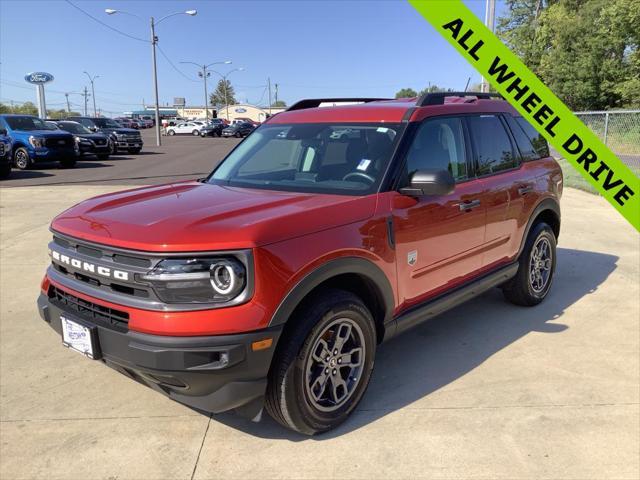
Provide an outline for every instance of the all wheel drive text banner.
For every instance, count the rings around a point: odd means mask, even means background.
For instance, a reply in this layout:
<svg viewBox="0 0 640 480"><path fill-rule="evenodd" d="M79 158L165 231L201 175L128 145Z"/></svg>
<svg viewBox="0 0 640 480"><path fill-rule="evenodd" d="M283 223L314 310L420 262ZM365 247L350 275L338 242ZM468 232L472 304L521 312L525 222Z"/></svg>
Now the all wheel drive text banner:
<svg viewBox="0 0 640 480"><path fill-rule="evenodd" d="M584 176L636 229L640 232L640 179L600 141L598 137L579 120L519 59L459 0L408 0L411 5L470 62L493 86L510 103Z"/></svg>

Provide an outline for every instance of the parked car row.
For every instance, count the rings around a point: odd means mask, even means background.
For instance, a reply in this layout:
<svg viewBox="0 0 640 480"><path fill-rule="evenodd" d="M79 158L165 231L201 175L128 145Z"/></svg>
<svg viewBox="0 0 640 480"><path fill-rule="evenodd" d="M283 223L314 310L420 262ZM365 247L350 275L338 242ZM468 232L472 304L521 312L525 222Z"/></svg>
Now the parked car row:
<svg viewBox="0 0 640 480"><path fill-rule="evenodd" d="M174 135L187 134L204 137L210 136L221 137L245 137L255 129L257 125L253 122L241 121L235 121L230 126L225 119L216 118L208 121L201 121L197 120L179 123L165 128L166 134L172 136Z"/></svg>
<svg viewBox="0 0 640 480"><path fill-rule="evenodd" d="M72 168L83 155L94 155L101 160L106 160L111 155L123 149L132 154L138 154L144 145L139 131L132 128L126 128L111 118L72 117L62 120L43 120L37 117L28 115L4 114L0 117L0 178L6 178L10 175L12 167L24 170L32 168L36 163L58 161L60 168Z"/></svg>

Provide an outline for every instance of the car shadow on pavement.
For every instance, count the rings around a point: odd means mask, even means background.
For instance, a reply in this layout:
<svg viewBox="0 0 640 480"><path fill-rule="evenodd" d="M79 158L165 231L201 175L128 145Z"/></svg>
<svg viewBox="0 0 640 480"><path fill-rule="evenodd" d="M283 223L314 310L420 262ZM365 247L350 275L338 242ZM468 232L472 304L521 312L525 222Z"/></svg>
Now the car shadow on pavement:
<svg viewBox="0 0 640 480"><path fill-rule="evenodd" d="M8 180L27 179L41 178L54 176L54 174L35 170L24 170L12 169L10 177L9 175Z"/></svg>
<svg viewBox="0 0 640 480"><path fill-rule="evenodd" d="M531 308L515 306L505 301L499 289L494 289L399 336L378 348L373 376L365 396L356 410L346 422L333 431L309 438L281 428L265 411L261 423L254 423L232 414L214 415L212 419L259 437L287 439L294 441L312 440L321 441L344 435L408 405L451 383L476 368L493 355L532 332L553 334L569 328L560 322L566 309L587 295L593 294L616 268L618 256L572 249L558 248L557 271L551 291L544 303Z"/></svg>

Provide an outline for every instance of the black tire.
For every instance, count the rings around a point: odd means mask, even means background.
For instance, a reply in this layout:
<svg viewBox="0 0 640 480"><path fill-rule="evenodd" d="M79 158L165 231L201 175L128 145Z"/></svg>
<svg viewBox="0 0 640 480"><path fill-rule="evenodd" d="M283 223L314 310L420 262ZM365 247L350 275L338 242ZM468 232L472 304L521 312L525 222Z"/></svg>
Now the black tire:
<svg viewBox="0 0 640 480"><path fill-rule="evenodd" d="M63 169L67 169L74 168L76 164L76 159L74 158L66 158L59 161L59 168Z"/></svg>
<svg viewBox="0 0 640 480"><path fill-rule="evenodd" d="M97 159L100 160L108 160L108 159L110 155L108 154L96 154Z"/></svg>
<svg viewBox="0 0 640 480"><path fill-rule="evenodd" d="M115 142L116 141L111 140L110 139L109 144L110 155L116 155L117 153L117 146Z"/></svg>
<svg viewBox="0 0 640 480"><path fill-rule="evenodd" d="M194 136L197 136L201 133L196 129L195 128L192 132L193 137Z"/></svg>
<svg viewBox="0 0 640 480"><path fill-rule="evenodd" d="M128 149L128 152L131 154L136 154L140 153L141 149L142 148L131 148L133 149Z"/></svg>
<svg viewBox="0 0 640 480"><path fill-rule="evenodd" d="M169 136L173 136L177 133L175 131L170 129L170 130L167 131L167 133Z"/></svg>
<svg viewBox="0 0 640 480"><path fill-rule="evenodd" d="M524 249L519 258L519 266L516 276L502 287L505 298L512 303L522 306L533 306L542 302L547 295L552 285L556 264L556 237L550 226L543 222L534 225L527 238ZM539 252L547 251L547 257ZM537 256L538 260L534 260L533 256Z"/></svg>
<svg viewBox="0 0 640 480"><path fill-rule="evenodd" d="M0 164L0 179L4 179L8 178L11 174L11 163L7 162L7 163Z"/></svg>
<svg viewBox="0 0 640 480"><path fill-rule="evenodd" d="M239 132L238 131L235 135L236 138L241 138L242 136L243 135Z"/></svg>
<svg viewBox="0 0 640 480"><path fill-rule="evenodd" d="M20 147L14 151L14 163L15 167L21 170L28 170L33 166L33 162L30 157L28 152L25 147Z"/></svg>
<svg viewBox="0 0 640 480"><path fill-rule="evenodd" d="M333 429L346 420L362 398L368 385L374 364L376 341L375 324L370 312L357 296L343 290L327 290L309 299L289 321L294 323L281 339L270 370L265 403L267 410L274 419L285 427L306 435L312 435ZM329 398L323 399L314 398L314 389L322 397L332 397L335 401L338 389L343 395L338 403ZM347 354L343 348L349 349L349 364L341 363ZM338 344L340 331L347 338ZM358 362L358 366L352 366L353 362Z"/></svg>

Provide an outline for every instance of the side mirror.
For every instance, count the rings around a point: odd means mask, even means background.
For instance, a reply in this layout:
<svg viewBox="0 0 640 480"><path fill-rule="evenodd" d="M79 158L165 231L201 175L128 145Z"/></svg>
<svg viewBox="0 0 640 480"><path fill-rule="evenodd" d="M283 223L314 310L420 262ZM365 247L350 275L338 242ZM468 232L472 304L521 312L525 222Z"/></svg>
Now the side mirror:
<svg viewBox="0 0 640 480"><path fill-rule="evenodd" d="M7 131L5 128L0 128L0 135L2 135L6 136L8 132Z"/></svg>
<svg viewBox="0 0 640 480"><path fill-rule="evenodd" d="M411 196L438 195L439 196L451 194L455 188L455 180L448 170L419 170L412 175L409 186L400 189L400 193L404 195Z"/></svg>

